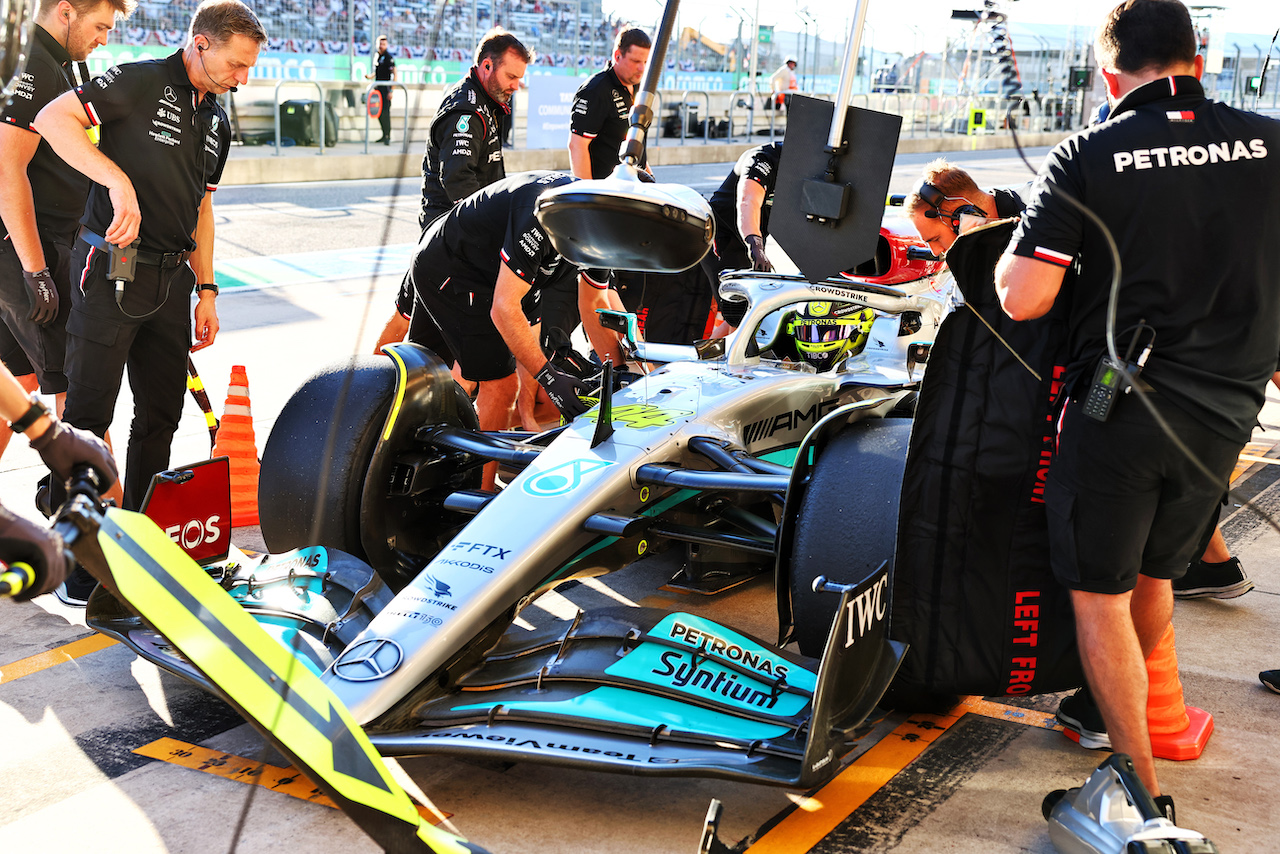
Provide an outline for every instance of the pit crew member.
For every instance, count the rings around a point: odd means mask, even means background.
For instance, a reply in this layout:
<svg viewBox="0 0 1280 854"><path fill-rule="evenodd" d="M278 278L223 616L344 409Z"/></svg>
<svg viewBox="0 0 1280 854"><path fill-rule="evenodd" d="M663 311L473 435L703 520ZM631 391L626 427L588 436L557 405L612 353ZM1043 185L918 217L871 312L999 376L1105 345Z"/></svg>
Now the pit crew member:
<svg viewBox="0 0 1280 854"><path fill-rule="evenodd" d="M538 331L540 294L562 276L578 276L578 302L588 336L600 358L623 364L617 336L601 327L594 309L612 307L607 299L609 271L578 271L557 253L534 215L536 200L545 191L577 180L564 172L526 172L506 178L468 197L430 226L418 246L411 273L415 294L437 323L458 360L463 378L479 383L476 401L481 430L501 429L507 426L517 391L516 363L532 374L564 416L571 419L587 409L578 398L579 380L557 369L542 352Z"/></svg>
<svg viewBox="0 0 1280 854"><path fill-rule="evenodd" d="M1160 795L1146 721L1148 679L1144 661L1171 621L1171 580L1185 572L1204 521L1225 490L1234 461L1253 428L1280 351L1280 244L1265 236L1280 233L1280 199L1257 191L1280 182L1280 123L1206 99L1199 80L1203 67L1188 9L1176 0L1130 0L1111 10L1097 36L1096 52L1113 109L1108 120L1066 140L1049 153L1024 216L997 270L997 291L1006 312L1016 320L1042 316L1060 299L1069 301L1068 402L1060 425L1058 455L1049 471L1046 496L1053 572L1072 593L1081 658L1112 749L1129 754L1150 793ZM1178 449L1136 394L1121 394L1104 422L1083 411L1102 358L1113 263L1103 233L1066 197L1071 196L1100 217L1120 248L1119 312L1114 331L1121 359L1132 340L1140 352L1152 345L1140 378L1156 392L1145 397L1213 477L1210 483ZM1090 741L1087 704L1079 695L1064 700L1058 718Z"/></svg>
<svg viewBox="0 0 1280 854"><path fill-rule="evenodd" d="M746 303L722 300L719 294L720 275L727 270L752 270L771 273L773 269L764 248L783 143L769 143L749 149L740 156L734 167L709 200L716 219L716 232L711 251L700 261L723 319L713 332L712 337L723 337L739 325L746 310Z"/></svg>
<svg viewBox="0 0 1280 854"><path fill-rule="evenodd" d="M54 394L59 412L64 405L67 382L63 367L66 348L66 325L70 307L70 261L78 224L90 186L89 179L66 165L36 131L32 123L42 108L59 95L90 79L85 59L98 46L106 43L118 17L125 18L135 9L135 0L43 0L37 12L28 62L13 98L0 116L0 218L3 222L0 244L0 311L46 394Z"/></svg>
<svg viewBox="0 0 1280 854"><path fill-rule="evenodd" d="M126 364L135 402L124 481L123 506L136 510L153 474L168 467L170 446L185 394L187 352L212 345L218 330L212 260L214 232L211 194L221 175L231 139L226 115L214 97L245 83L266 36L256 16L240 0L205 0L195 11L185 47L166 58L122 65L54 100L36 117L36 128L67 163L94 181L73 255L73 306L68 322L66 421L101 435L108 429ZM135 279L123 286L106 278L113 247L128 247L137 239ZM193 347L190 295L198 290ZM101 145L95 149L84 131L99 127Z"/></svg>
<svg viewBox="0 0 1280 854"><path fill-rule="evenodd" d="M427 149L423 159L422 202L419 224L423 231L438 216L469 195L505 177L502 147L505 126L510 120L510 99L520 86L529 63L534 59L530 51L513 35L498 27L484 35L475 52L475 63L466 76L446 90L429 132ZM407 339L432 349L448 364L455 362L452 354L425 314L421 313L414 319L412 290L407 274L397 297L396 309L375 346L375 354L386 343Z"/></svg>

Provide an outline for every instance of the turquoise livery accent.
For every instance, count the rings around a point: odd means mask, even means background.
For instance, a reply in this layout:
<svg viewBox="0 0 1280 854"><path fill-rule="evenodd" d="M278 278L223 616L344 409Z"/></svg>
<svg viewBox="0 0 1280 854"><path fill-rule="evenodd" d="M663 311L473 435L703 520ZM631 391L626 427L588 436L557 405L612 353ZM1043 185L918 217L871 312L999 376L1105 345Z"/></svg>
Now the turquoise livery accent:
<svg viewBox="0 0 1280 854"><path fill-rule="evenodd" d="M559 714L580 719L605 721L651 728L661 724L678 731L685 731L729 739L753 740L781 737L790 731L790 727L760 723L662 698L616 688L601 687L569 700L540 703L535 701L503 703L504 711L525 710ZM480 703L453 707L458 710L489 709L489 704Z"/></svg>
<svg viewBox="0 0 1280 854"><path fill-rule="evenodd" d="M648 633L650 637L666 639L699 650L701 655L733 662L759 673L762 681L772 683L780 675L785 676L787 685L811 693L815 690L817 682L816 674L770 651L759 643L712 621L686 613L676 612L666 616Z"/></svg>

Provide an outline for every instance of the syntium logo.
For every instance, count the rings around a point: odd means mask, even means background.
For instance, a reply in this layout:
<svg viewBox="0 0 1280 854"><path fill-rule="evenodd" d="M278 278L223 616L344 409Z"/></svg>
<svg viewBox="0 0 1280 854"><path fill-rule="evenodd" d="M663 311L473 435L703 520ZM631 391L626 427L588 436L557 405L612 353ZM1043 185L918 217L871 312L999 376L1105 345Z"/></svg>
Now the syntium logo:
<svg viewBox="0 0 1280 854"><path fill-rule="evenodd" d="M722 670L700 669L695 665L691 665L684 653L667 650L660 655L660 665L650 671L655 675L669 678L672 685L679 688L690 687L716 694L737 702L771 710L776 704L778 696L754 688L739 681L739 675L731 671Z"/></svg>
<svg viewBox="0 0 1280 854"><path fill-rule="evenodd" d="M743 442L747 445L769 438L780 431L787 432L806 426L811 427L839 405L839 400L834 398L814 404L805 410L795 409L775 414L747 425L743 432Z"/></svg>

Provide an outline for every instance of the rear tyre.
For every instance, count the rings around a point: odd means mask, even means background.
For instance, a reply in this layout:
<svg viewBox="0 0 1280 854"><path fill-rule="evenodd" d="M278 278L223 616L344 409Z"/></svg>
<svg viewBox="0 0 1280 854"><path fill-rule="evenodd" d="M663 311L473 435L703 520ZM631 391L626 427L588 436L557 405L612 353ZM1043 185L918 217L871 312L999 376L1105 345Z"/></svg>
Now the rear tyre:
<svg viewBox="0 0 1280 854"><path fill-rule="evenodd" d="M892 564L896 542L899 500L912 421L896 418L888 419L866 419L850 424L828 443L817 460L796 519L790 576L794 637L803 655L822 656L839 600L838 594L813 591L813 580L819 576L841 584L857 584L869 576L887 559Z"/></svg>

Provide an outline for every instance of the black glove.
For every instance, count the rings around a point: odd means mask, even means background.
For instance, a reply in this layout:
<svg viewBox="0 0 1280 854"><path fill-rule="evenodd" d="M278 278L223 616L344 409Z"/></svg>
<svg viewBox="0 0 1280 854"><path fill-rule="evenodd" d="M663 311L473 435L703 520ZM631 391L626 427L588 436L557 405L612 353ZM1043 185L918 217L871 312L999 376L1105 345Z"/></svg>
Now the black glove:
<svg viewBox="0 0 1280 854"><path fill-rule="evenodd" d="M764 250L764 237L754 234L746 236L745 241L751 257L753 270L759 272L773 272L773 267Z"/></svg>
<svg viewBox="0 0 1280 854"><path fill-rule="evenodd" d="M549 362L534 376L537 381L547 392L550 399L567 421L571 421L576 417L589 409L579 398L577 392L588 387L583 381L559 370Z"/></svg>
<svg viewBox="0 0 1280 854"><path fill-rule="evenodd" d="M62 583L74 567L74 560L66 548L60 535L25 518L16 515L0 506L0 559L6 563L25 562L33 568L36 577L32 585L14 598L21 601L52 591Z"/></svg>
<svg viewBox="0 0 1280 854"><path fill-rule="evenodd" d="M28 319L40 325L47 325L56 319L59 309L59 298L57 290L47 267L37 272L23 271L23 277L31 310Z"/></svg>
<svg viewBox="0 0 1280 854"><path fill-rule="evenodd" d="M93 468L98 479L97 491L104 492L116 482L118 475L116 463L106 443L90 432L66 425L56 419L51 418L51 424L45 432L31 442L31 447L39 453L45 463L58 481L65 484L77 466L87 465Z"/></svg>

